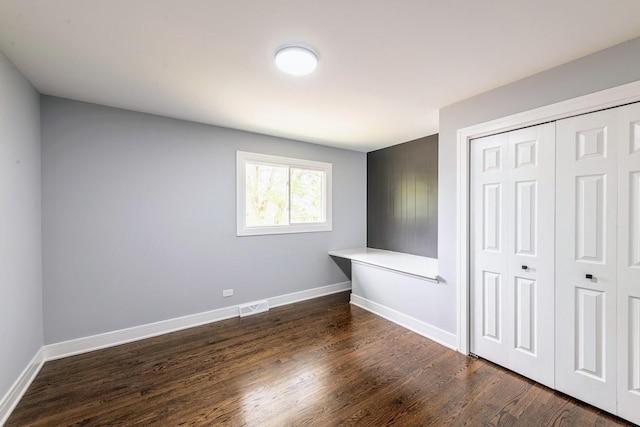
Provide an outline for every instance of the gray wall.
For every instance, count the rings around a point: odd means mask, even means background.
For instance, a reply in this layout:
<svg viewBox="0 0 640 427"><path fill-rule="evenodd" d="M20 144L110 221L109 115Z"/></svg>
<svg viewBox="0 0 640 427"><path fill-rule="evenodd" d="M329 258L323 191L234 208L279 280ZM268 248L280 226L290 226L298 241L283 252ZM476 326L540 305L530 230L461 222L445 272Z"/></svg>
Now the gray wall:
<svg viewBox="0 0 640 427"><path fill-rule="evenodd" d="M45 343L51 343L101 333L350 280L327 254L329 250L364 246L366 242L366 154L182 121L51 97L42 97L43 183L43 246ZM250 151L333 163L333 232L244 237L236 237L235 150ZM235 288L234 297L222 299L222 289Z"/></svg>
<svg viewBox="0 0 640 427"><path fill-rule="evenodd" d="M41 200L39 95L0 52L0 400L43 345L41 247Z"/></svg>
<svg viewBox="0 0 640 427"><path fill-rule="evenodd" d="M447 291L433 296L438 298L441 311L429 321L433 324L451 332L456 331L456 287L457 283L456 260L456 252L457 174L456 133L458 129L584 95L635 81L640 80L640 38L632 40L527 78L440 109L439 178L439 238L438 249L440 274L448 285Z"/></svg>
<svg viewBox="0 0 640 427"><path fill-rule="evenodd" d="M438 134L367 153L367 246L369 247L437 258L437 246L438 160Z"/></svg>

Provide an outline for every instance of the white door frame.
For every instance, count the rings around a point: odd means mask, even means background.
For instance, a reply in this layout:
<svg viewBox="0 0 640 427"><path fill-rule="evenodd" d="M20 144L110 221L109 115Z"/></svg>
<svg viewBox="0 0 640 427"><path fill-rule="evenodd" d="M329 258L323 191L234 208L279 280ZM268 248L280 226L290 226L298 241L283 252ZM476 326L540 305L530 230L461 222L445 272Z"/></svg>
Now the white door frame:
<svg viewBox="0 0 640 427"><path fill-rule="evenodd" d="M457 233L456 260L458 277L457 284L457 327L458 351L464 354L469 354L470 325L469 300L469 200L470 191L469 184L470 161L469 146L471 139L543 123L634 102L640 101L640 81L634 82L535 109L479 124L459 129L457 135Z"/></svg>

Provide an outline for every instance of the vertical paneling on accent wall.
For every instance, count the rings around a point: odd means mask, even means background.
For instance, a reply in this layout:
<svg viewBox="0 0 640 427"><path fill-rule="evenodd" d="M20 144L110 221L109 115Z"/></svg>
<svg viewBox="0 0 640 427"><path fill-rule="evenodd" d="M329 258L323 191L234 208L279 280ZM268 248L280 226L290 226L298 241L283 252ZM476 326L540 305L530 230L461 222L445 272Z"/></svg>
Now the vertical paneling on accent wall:
<svg viewBox="0 0 640 427"><path fill-rule="evenodd" d="M438 166L438 134L368 153L367 158L367 243L369 247L437 258Z"/></svg>

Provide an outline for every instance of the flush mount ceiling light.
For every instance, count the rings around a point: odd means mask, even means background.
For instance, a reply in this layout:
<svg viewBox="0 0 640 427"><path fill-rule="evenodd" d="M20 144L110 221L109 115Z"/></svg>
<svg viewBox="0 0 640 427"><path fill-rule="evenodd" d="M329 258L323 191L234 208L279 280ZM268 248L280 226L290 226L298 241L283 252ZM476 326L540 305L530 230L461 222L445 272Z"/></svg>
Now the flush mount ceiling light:
<svg viewBox="0 0 640 427"><path fill-rule="evenodd" d="M299 76L305 75L311 73L316 69L318 62L318 55L312 48L298 44L290 44L280 47L275 54L275 62L277 67L282 71L288 74Z"/></svg>

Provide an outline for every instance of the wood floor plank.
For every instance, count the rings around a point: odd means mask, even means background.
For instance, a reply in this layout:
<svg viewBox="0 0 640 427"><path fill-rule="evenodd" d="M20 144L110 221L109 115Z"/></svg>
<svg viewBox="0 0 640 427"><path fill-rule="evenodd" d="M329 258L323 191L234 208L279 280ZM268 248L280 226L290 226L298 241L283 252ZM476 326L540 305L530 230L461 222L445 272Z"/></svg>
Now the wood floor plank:
<svg viewBox="0 0 640 427"><path fill-rule="evenodd" d="M273 309L251 317L231 319L136 342L46 363L7 422L6 426L306 426L366 426L565 425L625 426L624 421L483 360L464 356L348 303L349 293L342 293Z"/></svg>

